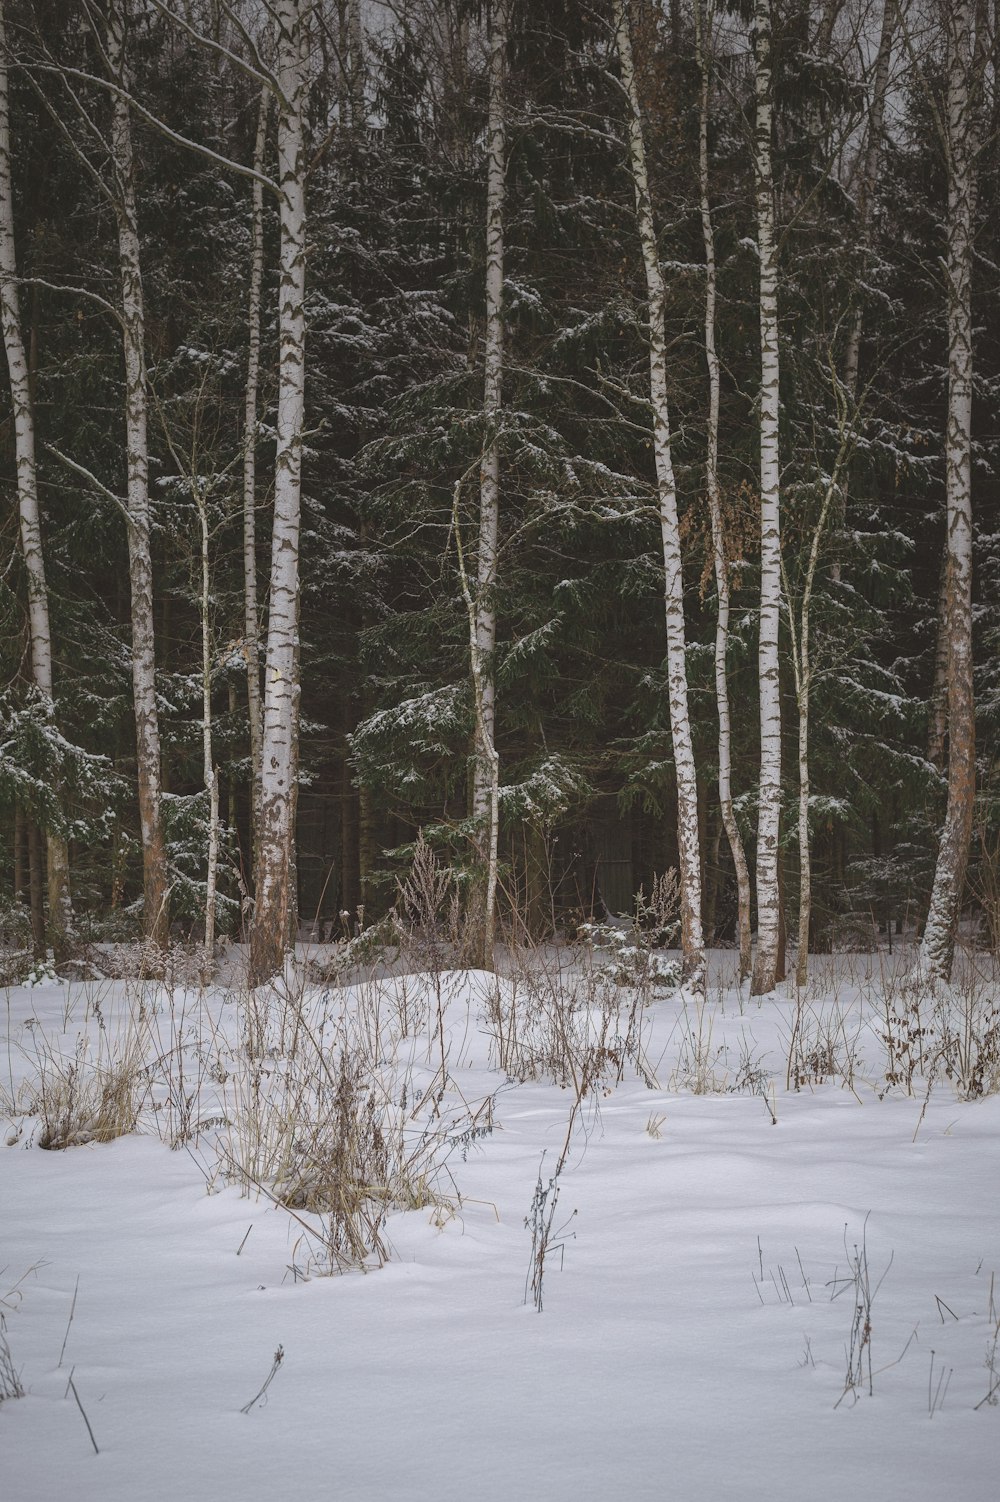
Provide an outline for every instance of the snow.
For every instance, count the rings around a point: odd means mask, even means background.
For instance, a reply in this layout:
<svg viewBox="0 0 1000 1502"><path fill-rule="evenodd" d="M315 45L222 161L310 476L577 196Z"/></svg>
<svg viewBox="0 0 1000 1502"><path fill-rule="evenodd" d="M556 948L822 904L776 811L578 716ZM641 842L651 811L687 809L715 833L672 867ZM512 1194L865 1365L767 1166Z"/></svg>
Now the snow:
<svg viewBox="0 0 1000 1502"><path fill-rule="evenodd" d="M4 1336L27 1395L0 1403L1 1494L15 1502L122 1502L169 1496L259 1502L286 1494L358 1502L489 1502L741 1497L751 1502L864 1495L893 1499L993 1499L997 1490L1000 1407L982 1402L995 1378L985 1366L1000 1303L1000 1096L963 1101L943 1076L908 1093L887 1087L880 975L886 956L831 962L799 1017L801 1037L833 1037L843 1074L793 1091L784 1087L796 1005L791 993L753 1002L735 986L732 955L713 954L707 1002L657 991L641 1011L643 1081L628 1063L581 1100L560 1185L541 1314L525 1298L532 1235L525 1225L538 1179L549 1180L567 1137L575 1091L544 1077L509 1080L497 1068L496 1012L523 1011L525 1048L541 1049L545 1024L530 977L456 973L304 994L310 1025L332 1034L378 996L392 1094L405 1080L411 1121L431 1128L442 1044L450 1080L439 1110L436 1202L387 1217L388 1261L381 1269L322 1277L316 1217L226 1182L218 1147L234 1129L211 1124L173 1151L183 1102L163 1057L182 1044L188 1092L201 1091L192 1121L233 1105L245 995L232 991L147 990L136 1032L136 982L12 989L0 1011L8 1035L0 1059L0 1304ZM152 1066L137 1134L43 1152L38 1118L23 1115L47 1058L76 1058L81 1073L140 1037ZM856 1293L851 1264L868 1256L873 1390L844 1391ZM595 1035L614 1004L610 980L578 975L572 1027ZM279 1345L284 1355L263 1400L242 1413L265 1381ZM70 1374L100 1451L96 1456L68 1381ZM282 1077L277 1047L263 1063L271 1082Z"/></svg>

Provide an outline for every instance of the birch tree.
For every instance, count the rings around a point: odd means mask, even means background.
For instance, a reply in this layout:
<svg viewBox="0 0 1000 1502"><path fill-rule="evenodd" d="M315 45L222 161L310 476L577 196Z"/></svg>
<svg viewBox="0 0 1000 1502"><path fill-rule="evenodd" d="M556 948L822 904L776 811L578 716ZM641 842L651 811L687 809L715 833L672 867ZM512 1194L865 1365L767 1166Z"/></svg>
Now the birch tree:
<svg viewBox="0 0 1000 1502"><path fill-rule="evenodd" d="M0 0L0 315L10 381L13 414L20 539L26 574L32 677L50 718L54 723L52 644L37 484L34 414L28 359L21 327L14 231L13 181L8 86L8 57L4 0ZM62 835L50 829L46 835L50 937L57 963L64 958L73 924L67 842Z"/></svg>
<svg viewBox="0 0 1000 1502"><path fill-rule="evenodd" d="M705 989L705 959L701 909L701 872L697 782L688 705L682 563L675 477L672 460L666 361L665 287L656 237L627 0L614 0L613 18L622 84L628 103L628 141L638 229L646 278L649 330L650 395L653 417L653 439L664 569L669 706L678 798L678 837L684 978L694 989Z"/></svg>
<svg viewBox="0 0 1000 1502"><path fill-rule="evenodd" d="M132 652L131 656L136 745L138 796L143 854L144 926L146 937L162 948L169 935L169 880L161 810L161 748L156 693L153 577L150 541L151 525L149 489L148 400L145 342L145 308L141 269L133 146L128 96L131 84L125 42L130 0L115 0L107 9L106 55L110 78L116 86L112 94L111 155L114 184L112 199L117 224L124 364L127 485L127 529L131 599Z"/></svg>
<svg viewBox="0 0 1000 1502"><path fill-rule="evenodd" d="M260 843L256 875L256 898L250 938L252 979L258 983L280 971L285 953L293 941L296 918L295 883L295 821L298 762L299 698L299 556L302 456L305 397L306 168L304 138L307 33L312 0L276 0L272 7L276 40L277 129L280 254L278 317L279 355L274 503L263 713Z"/></svg>
<svg viewBox="0 0 1000 1502"><path fill-rule="evenodd" d="M472 807L476 843L475 856L481 890L480 911L475 915L474 958L482 967L492 968L495 931L495 897L497 880L499 764L495 739L495 673L496 620L495 601L499 523L500 456L499 427L501 419L504 354L503 306L506 145L505 81L509 0L494 0L490 15L487 143L485 380L483 408L485 438L480 467L480 506L471 661L476 714ZM463 591L469 593L463 576Z"/></svg>
<svg viewBox="0 0 1000 1502"><path fill-rule="evenodd" d="M158 713L156 698L148 436L148 393L145 348L145 311L138 226L135 167L130 116L131 83L126 37L131 21L131 0L109 0L102 19L88 7L85 16L105 72L99 77L52 59L39 35L43 61L36 64L39 72L57 77L81 127L80 137L97 150L85 150L29 69L26 76L68 146L113 211L117 234L120 309L91 292L86 295L114 316L122 334L125 395L126 504L123 509L129 558L132 687L136 740L137 788L143 858L144 935L157 947L165 946L169 932L169 879L161 809L162 778ZM78 90L80 84L101 88L111 99L110 133L104 134ZM120 507L119 497L90 471L53 447L54 454L105 498ZM93 160L95 154L109 161L110 172Z"/></svg>
<svg viewBox="0 0 1000 1502"><path fill-rule="evenodd" d="M947 530L945 588L948 652L948 793L946 815L937 858L929 912L920 951L920 966L931 980L947 981L951 974L973 822L975 795L975 718L972 640L972 551L971 440L973 367L972 290L977 132L975 122L976 0L954 0L942 8L947 50L947 97L943 128L948 191L945 273L948 343L948 401L945 457Z"/></svg>
<svg viewBox="0 0 1000 1502"><path fill-rule="evenodd" d="M834 507L841 495L841 480L854 442L855 430L852 420L850 392L838 378L831 361L831 382L837 410L838 451L832 469L819 479L821 498L817 517L811 528L806 566L797 603L794 599L783 558L782 575L788 611L788 619L796 702L798 737L798 776L799 908L796 986L804 989L808 979L808 954L812 901L811 844L809 816L810 796L809 740L811 699L815 668L811 638L811 614L822 542Z"/></svg>
<svg viewBox="0 0 1000 1502"><path fill-rule="evenodd" d="M781 793L781 729L779 647L781 564L779 436L779 351L777 273L772 155L773 104L771 0L755 0L754 17L755 101L754 161L759 265L759 308L761 353L760 438L761 571L758 670L760 705L760 776L756 866L757 944L751 988L754 995L773 992L782 966L779 876Z"/></svg>
<svg viewBox="0 0 1000 1502"><path fill-rule="evenodd" d="M708 135L712 82L712 56L715 3L709 0L703 12L702 0L694 0L696 54L700 77L699 106L699 190L706 273L705 316L705 346L709 383L709 402L706 453L706 480L718 605L714 652L716 696L719 727L718 746L720 812L736 870L741 981L750 973L751 957L750 881L745 851L733 808L731 760L731 720L727 667L730 609L729 560L718 473L720 391L720 366L716 342L717 273L715 239L710 196Z"/></svg>
<svg viewBox="0 0 1000 1502"><path fill-rule="evenodd" d="M256 535L256 448L258 436L258 404L264 247L263 180L270 92L265 86L261 91L254 151L254 170L257 175L252 184L252 221L250 277L248 303L248 352L244 410L243 497L244 647L246 659L251 776L251 842L254 861L259 847L262 768L262 735L260 679L260 634L257 581Z"/></svg>

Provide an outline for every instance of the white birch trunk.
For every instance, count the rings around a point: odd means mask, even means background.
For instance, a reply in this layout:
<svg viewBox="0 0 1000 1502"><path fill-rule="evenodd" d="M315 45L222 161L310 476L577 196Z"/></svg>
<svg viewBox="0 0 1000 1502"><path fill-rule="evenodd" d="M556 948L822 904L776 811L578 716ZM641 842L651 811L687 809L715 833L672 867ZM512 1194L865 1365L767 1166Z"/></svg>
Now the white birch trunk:
<svg viewBox="0 0 1000 1502"><path fill-rule="evenodd" d="M29 365L21 328L14 230L13 180L9 110L7 37L4 0L0 0L0 317L10 379L14 429L19 528L26 575L32 676L50 719L54 723L52 646L37 483L34 416ZM57 964L65 958L73 926L67 842L62 836L47 830L47 863L50 936Z"/></svg>
<svg viewBox="0 0 1000 1502"><path fill-rule="evenodd" d="M122 302L122 321L126 392L127 522L131 599L133 700L136 730L137 775L144 872L144 926L147 937L162 948L169 935L168 876L161 813L161 757L155 682L153 595L148 474L148 399L145 354L145 323L129 102L116 92L112 104L112 158L115 180L114 198L117 221ZM127 93L128 79L124 47L125 17L122 3L108 7L107 56L115 80Z"/></svg>
<svg viewBox="0 0 1000 1502"><path fill-rule="evenodd" d="M657 246L626 0L614 0L613 14L623 87L629 103L629 155L634 185L637 223L645 270L649 310L650 388L653 417L653 438L664 565L669 708L678 797L678 830L684 979L695 989L705 989L705 958L701 911L701 870L696 773L688 709L682 564L675 479L672 462L666 367L665 289Z"/></svg>
<svg viewBox="0 0 1000 1502"><path fill-rule="evenodd" d="M487 161L484 420L486 433L480 468L480 499L473 640L471 644L473 685L477 709L472 805L476 834L476 860L481 891L481 910L475 917L474 958L484 968L492 968L495 933L495 898L497 878L499 761L495 744L495 680L493 664L496 640L495 598L499 520L500 455L498 430L502 414L504 234L506 151L505 86L508 13L508 0L495 0L490 27Z"/></svg>
<svg viewBox="0 0 1000 1502"><path fill-rule="evenodd" d="M260 838L262 739L260 679L260 635L258 605L256 545L256 457L264 242L262 181L253 182L252 239L248 319L248 355L244 418L243 497L244 633L247 673L247 689L251 774L251 844L255 871ZM254 153L254 170L263 177L270 92L266 87L261 93Z"/></svg>
<svg viewBox="0 0 1000 1502"><path fill-rule="evenodd" d="M720 371L716 342L717 277L715 243L709 189L708 129L711 87L711 54L715 5L711 0L703 18L701 0L695 0L696 49L701 78L699 102L699 181L702 225L706 267L705 344L709 381L709 404L706 463L706 485L709 505L718 606L715 646L715 679L719 731L718 748L720 809L736 872L738 905L738 925L741 981L749 975L751 963L750 881L745 851L733 808L731 778L731 721L727 669L730 604L729 567L718 474Z"/></svg>
<svg viewBox="0 0 1000 1502"><path fill-rule="evenodd" d="M305 317L306 223L304 134L306 21L310 0L275 0L277 79L282 96L278 105L277 133L280 204L279 371L272 552L263 713L261 827L251 941L251 974L256 983L278 974L293 937L291 930L296 912L294 830L296 799L299 686L298 673L299 559L302 454L305 384Z"/></svg>
<svg viewBox="0 0 1000 1502"><path fill-rule="evenodd" d="M974 222L976 133L974 125L973 76L976 12L975 0L954 0L944 13L948 36L946 143L948 175L948 236L946 266L948 309L948 406L946 443L947 577L949 644L948 705L948 797L927 922L920 950L920 966L929 979L947 981L951 974L972 831L975 791L975 714L973 690L971 436L973 359L971 306Z"/></svg>
<svg viewBox="0 0 1000 1502"><path fill-rule="evenodd" d="M944 771L948 724L948 686L950 651L948 557L947 550L942 563L939 586L933 679L929 707L928 758L939 771Z"/></svg>
<svg viewBox="0 0 1000 1502"><path fill-rule="evenodd" d="M760 279L761 390L760 397L761 582L758 666L760 706L760 776L756 876L757 898L757 946L752 981L752 994L767 994L775 989L781 964L780 899L778 872L781 804L781 726L779 666L779 638L781 571L779 433L779 358L777 276L772 159L772 95L771 0L755 0L754 30L756 113L754 151Z"/></svg>
<svg viewBox="0 0 1000 1502"><path fill-rule="evenodd" d="M203 718L203 780L209 799L209 834L208 838L203 963L203 974L206 981L210 980L214 968L218 855L220 838L219 817L219 778L213 755L212 678L210 532L206 497L196 475L191 476L199 516L201 572L200 608L202 639Z"/></svg>

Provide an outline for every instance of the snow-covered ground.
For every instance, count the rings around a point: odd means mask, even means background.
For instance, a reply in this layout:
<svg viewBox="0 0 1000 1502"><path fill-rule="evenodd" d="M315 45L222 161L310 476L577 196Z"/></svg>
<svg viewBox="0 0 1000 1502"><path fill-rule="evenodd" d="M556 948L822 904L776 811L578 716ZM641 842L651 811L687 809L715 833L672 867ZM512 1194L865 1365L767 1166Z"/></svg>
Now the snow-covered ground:
<svg viewBox="0 0 1000 1502"><path fill-rule="evenodd" d="M817 976L807 1005L785 992L759 1003L735 987L731 955L716 954L704 1008L666 991L639 1009L605 977L535 978L449 973L273 998L248 1016L246 994L109 982L12 990L1 997L0 1310L5 1348L26 1395L0 1402L0 1495L8 1502L317 1498L346 1502L579 1502L632 1499L990 1499L1000 1494L1000 1405L985 1399L1000 1377L1000 1095L963 1100L956 1039L929 998L884 983L885 957L842 957ZM328 1219L301 1204L291 1213L245 1181L299 1173L306 1203L317 1151L346 1097L336 1062L346 1040L368 1073L349 1109L386 1134L385 1185L368 1187L389 1260L373 1271L332 1273ZM536 1310L531 1287L533 1239L545 1234L555 1171L568 1139ZM139 1130L109 1141L83 1140L130 1092ZM987 985L948 1004L987 1031L997 991ZM57 1130L76 1124L80 1145L45 1152L46 1115ZM407 1191L417 1209L386 1205Z"/></svg>

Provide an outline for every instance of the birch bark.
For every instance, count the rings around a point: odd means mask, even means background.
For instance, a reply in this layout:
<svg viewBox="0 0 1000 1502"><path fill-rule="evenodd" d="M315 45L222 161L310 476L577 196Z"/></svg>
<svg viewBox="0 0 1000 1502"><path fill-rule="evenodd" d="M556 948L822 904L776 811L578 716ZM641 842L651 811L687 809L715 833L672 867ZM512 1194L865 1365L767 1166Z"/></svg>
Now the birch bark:
<svg viewBox="0 0 1000 1502"><path fill-rule="evenodd" d="M260 175L253 183L251 260L248 317L248 356L244 416L243 494L244 641L247 669L247 689L251 774L251 843L255 870L260 840L262 740L260 678L260 634L258 606L256 543L256 456L264 247L263 216L263 185L259 178L263 176L270 91L265 87L261 92L254 152L254 171Z"/></svg>
<svg viewBox="0 0 1000 1502"><path fill-rule="evenodd" d="M276 0L271 7L276 27L278 100L277 129L280 220L279 353L277 428L271 568L263 711L261 833L256 878L256 898L251 934L251 975L255 984L270 978L281 969L285 953L293 941L292 927L296 917L294 828L296 800L299 687L298 669L299 555L305 380L305 318L306 222L304 134L306 21L312 0Z"/></svg>
<svg viewBox="0 0 1000 1502"><path fill-rule="evenodd" d="M712 37L715 14L715 0L709 0L703 16L701 0L695 0L696 53L700 74L699 117L699 187L706 270L705 343L709 382L709 403L706 466L706 484L710 515L718 607L715 646L715 680L719 729L718 748L720 809L736 872L741 982L750 974L751 960L750 880L745 851L733 808L731 778L731 720L727 668L730 604L729 567L718 472L720 389L720 367L716 342L717 275L716 254L709 185L708 131L712 72Z"/></svg>
<svg viewBox="0 0 1000 1502"><path fill-rule="evenodd" d="M504 353L503 306L506 141L505 78L509 0L495 0L490 23L486 230L484 423L486 432L480 467L480 504L471 662L476 709L476 732L472 801L481 907L476 915L472 949L475 962L485 968L492 968L495 933L495 897L497 877L499 763L495 743L495 680L493 663L496 640L495 598L499 520L500 455L498 430L501 418Z"/></svg>
<svg viewBox="0 0 1000 1502"><path fill-rule="evenodd" d="M199 517L201 577L200 608L202 636L203 738L203 780L209 799L209 833L207 859L203 969L206 984L211 978L214 966L217 893L217 877L220 836L219 801L219 777L213 754L211 605L210 532L207 498L197 475L192 473L192 485Z"/></svg>
<svg viewBox="0 0 1000 1502"><path fill-rule="evenodd" d="M976 0L954 0L943 11L947 32L947 104L945 130L948 179L948 209L946 271L948 327L948 405L946 445L948 680L948 797L929 910L920 953L921 968L931 980L947 981L951 974L972 831L975 793L975 718L972 647L972 541L971 440L973 359L971 294L972 290L976 138L973 90L976 18Z"/></svg>
<svg viewBox="0 0 1000 1502"><path fill-rule="evenodd" d="M26 574L32 675L50 720L54 722L52 646L37 483L34 413L29 365L21 327L14 229L13 181L9 108L7 36L4 0L0 0L0 316L10 380L14 427L17 494L21 545ZM49 934L57 964L65 958L73 924L67 842L61 835L46 831L49 921Z"/></svg>
<svg viewBox="0 0 1000 1502"><path fill-rule="evenodd" d="M949 631L949 617L948 553L946 549L941 568L938 601L933 679L929 707L928 760L940 771L944 771L948 726Z"/></svg>
<svg viewBox="0 0 1000 1502"><path fill-rule="evenodd" d="M113 79L124 93L113 93L111 145L115 187L113 196L117 221L122 304L122 320L126 391L127 527L131 597L133 699L136 730L137 776L144 873L144 927L147 938L163 948L169 936L169 885L161 812L161 753L155 685L155 650L148 472L148 399L145 354L145 321L130 115L127 97L129 82L125 46L126 6L117 2L108 8L107 55Z"/></svg>
<svg viewBox="0 0 1000 1502"><path fill-rule="evenodd" d="M752 995L771 993L777 983L780 966L780 898L778 874L781 800L781 726L778 646L781 586L779 427L779 360L777 275L772 158L773 79L772 72L771 0L755 0L754 33L756 110L754 156L758 236L761 361L760 421L761 583L758 664L760 707L760 774L756 876L757 898L757 945L752 980Z"/></svg>
<svg viewBox="0 0 1000 1502"><path fill-rule="evenodd" d="M650 389L653 414L653 443L658 493L664 567L669 709L678 794L678 835L684 980L695 990L705 989L705 958L701 909L701 870L696 773L688 709L682 564L675 478L672 462L666 368L665 287L658 254L627 5L626 0L614 0L613 17L622 83L629 105L629 156L634 186L637 224L645 269L649 311Z"/></svg>

